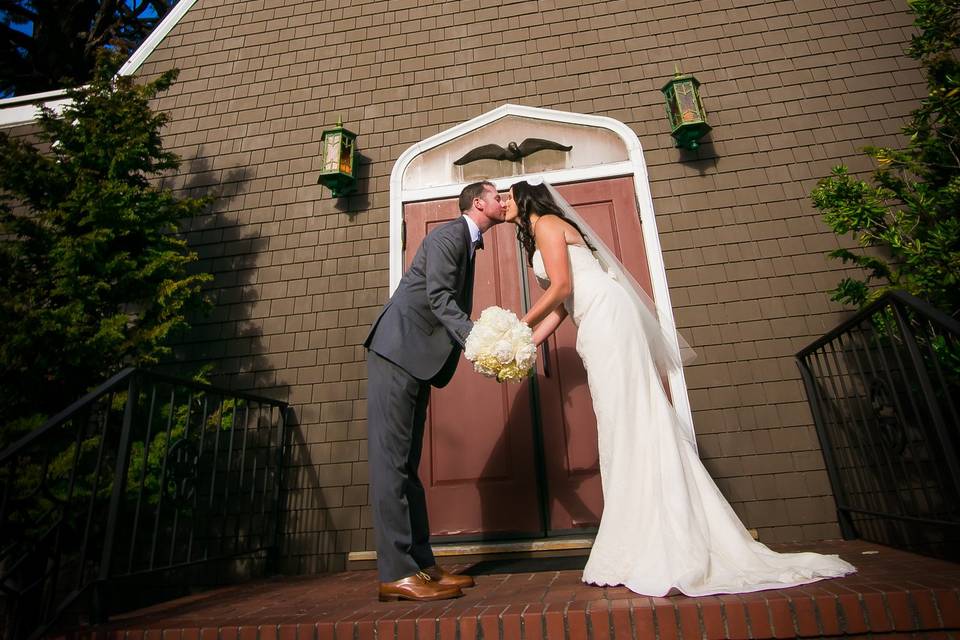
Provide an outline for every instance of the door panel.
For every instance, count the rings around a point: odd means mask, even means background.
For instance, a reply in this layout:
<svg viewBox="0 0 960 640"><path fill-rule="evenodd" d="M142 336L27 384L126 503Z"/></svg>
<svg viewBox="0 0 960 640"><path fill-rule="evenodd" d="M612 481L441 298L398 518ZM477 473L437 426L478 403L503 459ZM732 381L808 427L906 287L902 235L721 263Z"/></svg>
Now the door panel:
<svg viewBox="0 0 960 640"><path fill-rule="evenodd" d="M433 535L518 533L535 534L542 532L537 501L538 489L535 471L529 383L501 384L475 373L469 362L462 359L455 375L445 388L432 390L428 413L420 475L425 487ZM522 308L518 251L512 226L500 225L484 234L485 249L476 254L473 319L485 308L494 305L513 310ZM409 263L426 234L435 227L460 215L455 199L406 205L404 210L407 238L405 265Z"/></svg>

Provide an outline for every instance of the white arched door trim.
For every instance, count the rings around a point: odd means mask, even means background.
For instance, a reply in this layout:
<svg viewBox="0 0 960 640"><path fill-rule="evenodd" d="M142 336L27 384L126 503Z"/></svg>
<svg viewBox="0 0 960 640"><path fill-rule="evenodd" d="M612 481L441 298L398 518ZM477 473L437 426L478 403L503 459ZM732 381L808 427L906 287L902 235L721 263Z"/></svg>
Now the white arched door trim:
<svg viewBox="0 0 960 640"><path fill-rule="evenodd" d="M404 190L403 179L406 169L416 157L438 146L507 116L513 116L606 129L620 137L628 152L628 161L579 168L536 173L552 184L620 176L632 175L643 229L643 236L655 301L668 303L657 305L659 320L669 335L675 335L675 325L658 234L647 172L641 144L636 134L624 123L608 117L509 104L504 105L414 144L401 154L391 172L390 182L389 259L390 293L396 289L403 272L402 228L404 203L409 202L456 197L467 183L448 184L435 187ZM668 382L675 406L681 416L693 423L683 371L672 374ZM499 190L505 190L524 176L510 176L491 180Z"/></svg>

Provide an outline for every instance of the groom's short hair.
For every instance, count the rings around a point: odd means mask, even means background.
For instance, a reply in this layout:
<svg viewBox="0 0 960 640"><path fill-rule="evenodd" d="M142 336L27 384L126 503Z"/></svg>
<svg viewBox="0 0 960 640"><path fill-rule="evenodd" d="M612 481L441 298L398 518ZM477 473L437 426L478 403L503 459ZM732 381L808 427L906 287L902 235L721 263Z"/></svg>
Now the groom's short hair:
<svg viewBox="0 0 960 640"><path fill-rule="evenodd" d="M468 212L472 207L473 200L478 197L482 197L486 187L489 186L496 191L496 186L492 183L488 181L483 181L470 184L463 189L459 197L459 206L462 213Z"/></svg>

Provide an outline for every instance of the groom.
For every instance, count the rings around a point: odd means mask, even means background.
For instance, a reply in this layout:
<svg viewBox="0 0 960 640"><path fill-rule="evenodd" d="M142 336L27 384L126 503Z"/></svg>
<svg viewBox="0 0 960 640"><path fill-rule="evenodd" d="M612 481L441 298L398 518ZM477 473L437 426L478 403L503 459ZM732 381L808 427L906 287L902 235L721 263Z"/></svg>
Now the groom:
<svg viewBox="0 0 960 640"><path fill-rule="evenodd" d="M462 596L462 588L474 586L472 577L452 574L437 565L428 541L429 529L424 490L418 475L427 405L431 386L444 387L452 378L472 323L469 316L472 306L475 251L482 248L482 232L504 221L505 209L494 185L486 181L465 186L459 197L460 217L431 231L423 241L406 273L374 323L364 345L368 350L368 452L371 500L375 530L380 600L437 600Z"/></svg>

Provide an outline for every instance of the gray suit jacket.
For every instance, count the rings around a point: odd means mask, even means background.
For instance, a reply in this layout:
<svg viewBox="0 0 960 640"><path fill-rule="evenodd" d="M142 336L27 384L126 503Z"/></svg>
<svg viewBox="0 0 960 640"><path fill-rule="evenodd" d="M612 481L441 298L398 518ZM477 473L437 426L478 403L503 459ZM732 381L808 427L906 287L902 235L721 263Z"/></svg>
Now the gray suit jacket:
<svg viewBox="0 0 960 640"><path fill-rule="evenodd" d="M469 318L472 307L474 271L469 228L462 216L434 230L426 236L394 293L373 324L364 346L401 367L413 376L439 387L446 385L452 377L465 341L473 325Z"/></svg>

